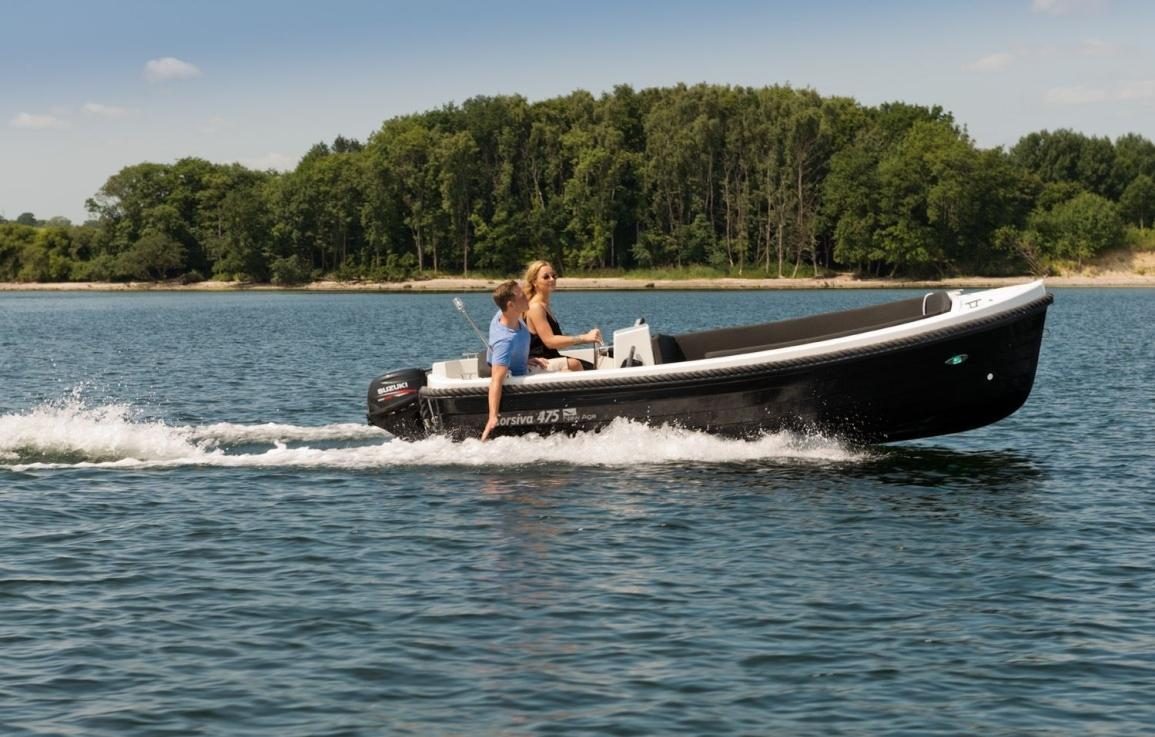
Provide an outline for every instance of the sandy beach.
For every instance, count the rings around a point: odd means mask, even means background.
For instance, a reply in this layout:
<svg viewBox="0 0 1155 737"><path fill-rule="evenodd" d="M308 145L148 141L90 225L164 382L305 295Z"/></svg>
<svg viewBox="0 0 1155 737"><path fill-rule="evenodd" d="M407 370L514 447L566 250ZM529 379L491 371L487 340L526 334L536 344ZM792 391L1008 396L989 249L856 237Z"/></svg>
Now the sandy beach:
<svg viewBox="0 0 1155 737"><path fill-rule="evenodd" d="M797 279L781 278L732 278L647 280L638 278L564 278L561 284L564 289L579 290L725 290L859 288L898 288L963 289L996 287L1026 282L1034 278L1028 275L1013 277L967 277L925 281L896 279L859 279L848 273L833 277ZM323 281L292 287L237 282L205 281L186 285L168 282L142 282L0 283L0 291L231 291L258 290L412 292L463 292L492 290L501 280L494 278L445 277L398 282L351 282ZM1130 255L1126 264L1116 261L1100 266L1092 266L1079 273L1045 277L1046 285L1053 287L1155 287L1155 253L1138 253Z"/></svg>
<svg viewBox="0 0 1155 737"><path fill-rule="evenodd" d="M787 290L816 289L893 288L960 289L985 288L1017 284L1032 280L1029 276L997 278L972 277L929 281L886 279L857 279L846 275L833 278L811 279L761 279L739 278L653 280L622 278L566 278L562 288L572 290L744 290L777 289ZM56 283L0 283L0 291L190 291L205 292L224 291L413 292L467 292L492 290L501 280L456 277L397 282L349 282L323 281L292 287L234 282L206 281L185 285L162 282L135 282L113 283L91 282ZM1048 277L1044 281L1051 287L1155 287L1155 274L1111 273Z"/></svg>

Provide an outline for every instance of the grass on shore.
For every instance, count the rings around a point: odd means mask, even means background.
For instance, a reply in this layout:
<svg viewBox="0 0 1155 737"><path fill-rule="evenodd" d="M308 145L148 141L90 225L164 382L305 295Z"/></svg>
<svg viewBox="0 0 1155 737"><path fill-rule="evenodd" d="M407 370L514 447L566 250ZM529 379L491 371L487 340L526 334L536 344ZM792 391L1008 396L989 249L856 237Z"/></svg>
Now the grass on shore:
<svg viewBox="0 0 1155 737"><path fill-rule="evenodd" d="M1127 229L1126 242L1127 249L1136 252L1155 252L1155 228L1145 228L1141 229L1132 227Z"/></svg>
<svg viewBox="0 0 1155 737"><path fill-rule="evenodd" d="M641 281L670 281L711 280L731 278L756 279L774 278L776 274L767 274L757 266L749 267L740 273L735 270L725 269L702 265L679 267L623 269L619 268L589 269L566 269L559 275L563 278L600 279L625 279ZM792 265L788 265L783 276L787 278L807 279L814 277L813 267L809 265L801 265L795 275ZM500 280L511 278L521 278L521 274L513 275L479 271L471 271L468 278ZM421 279L444 278L463 278L460 273L442 273L424 272L414 278ZM828 273L820 276L833 276Z"/></svg>

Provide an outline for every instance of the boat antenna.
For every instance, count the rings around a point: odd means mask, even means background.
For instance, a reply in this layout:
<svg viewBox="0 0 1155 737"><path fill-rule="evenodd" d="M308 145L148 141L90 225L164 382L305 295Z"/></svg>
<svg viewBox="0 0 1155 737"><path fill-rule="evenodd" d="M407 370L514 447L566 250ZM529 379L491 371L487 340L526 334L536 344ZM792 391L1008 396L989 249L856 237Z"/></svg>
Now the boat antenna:
<svg viewBox="0 0 1155 737"><path fill-rule="evenodd" d="M485 347L488 352L490 346L468 313L462 300L458 296L452 299L454 306L465 318Z"/></svg>

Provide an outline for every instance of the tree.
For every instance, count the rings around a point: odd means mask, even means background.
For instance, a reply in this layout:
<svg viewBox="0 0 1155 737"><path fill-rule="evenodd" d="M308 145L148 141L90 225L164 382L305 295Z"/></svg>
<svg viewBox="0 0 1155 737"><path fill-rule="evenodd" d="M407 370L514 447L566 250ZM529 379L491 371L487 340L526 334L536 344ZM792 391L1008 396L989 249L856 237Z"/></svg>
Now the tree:
<svg viewBox="0 0 1155 737"><path fill-rule="evenodd" d="M966 263L980 270L989 269L988 259L1003 257L1004 251L995 249L994 233L998 228L1025 220L1034 192L1029 180L998 150L981 152L948 118L926 117L910 125L898 139L894 139L895 125L877 125L860 133L855 141L833 155L823 191L822 221L831 230L836 260L862 269L923 272L932 269L940 273L955 264Z"/></svg>
<svg viewBox="0 0 1155 737"><path fill-rule="evenodd" d="M120 255L117 260L117 267L122 275L133 278L157 281L165 279L170 273L179 269L184 265L185 251L180 243L159 230L149 229L131 248Z"/></svg>
<svg viewBox="0 0 1155 737"><path fill-rule="evenodd" d="M97 242L95 256L107 255L112 258L129 249L138 241L147 225L146 218L151 210L166 203L172 187L170 166L151 163L143 163L123 168L109 178L104 185L86 204L88 209L98 220L101 236Z"/></svg>
<svg viewBox="0 0 1155 737"><path fill-rule="evenodd" d="M66 282L70 277L73 265L70 256L72 241L68 228L44 227L35 229L33 239L25 245L21 257L21 266L17 279L24 282Z"/></svg>
<svg viewBox="0 0 1155 737"><path fill-rule="evenodd" d="M1116 205L1103 197L1092 193L1083 193L1046 211L1039 211L1032 216L1030 226L1038 233L1045 252L1049 257L1074 261L1080 266L1088 259L1105 250L1123 244L1124 228Z"/></svg>
<svg viewBox="0 0 1155 737"><path fill-rule="evenodd" d="M1147 227L1155 215L1155 179L1145 174L1140 174L1132 180L1123 192L1119 202L1120 212L1124 219L1143 228Z"/></svg>
<svg viewBox="0 0 1155 737"><path fill-rule="evenodd" d="M708 265L740 273L754 265L768 276L845 265L861 272L928 273L964 268L974 273L1005 273L1031 262L1014 243L1027 243L1042 268L1061 251L1082 256L1094 234L1070 235L1069 209L1098 218L1091 199L1064 208L1085 193L1120 202L1119 214L1147 228L1152 216L1155 144L1134 133L1112 141L1065 130L1028 134L1009 152L979 149L943 109L890 102L873 107L786 86L754 88L702 84L636 90L624 85L598 97L583 91L531 103L521 96L482 96L385 121L365 144L343 136L312 146L293 172L281 174L187 158L168 164L143 163L121 169L86 203L97 225L70 231L70 246L50 251L72 262L68 278L142 278L138 274L212 273L225 278L294 280L328 273L341 278L396 278L420 269L513 272L531 258L547 257L560 268ZM44 250L25 251L23 242L0 252L0 272L60 273ZM23 221L44 226L27 212Z"/></svg>
<svg viewBox="0 0 1155 737"><path fill-rule="evenodd" d="M441 197L441 206L450 224L452 236L460 248L463 273L468 276L471 235L471 216L475 210L478 185L475 174L478 167L479 148L469 131L462 131L442 139L437 151L440 174L439 181Z"/></svg>
<svg viewBox="0 0 1155 737"><path fill-rule="evenodd" d="M1116 156L1115 160L1117 171L1116 177L1119 181L1128 182L1142 174L1155 177L1155 144L1142 135L1132 133L1117 137L1115 143Z"/></svg>
<svg viewBox="0 0 1155 737"><path fill-rule="evenodd" d="M1123 186L1118 179L1114 144L1107 138L1091 137L1066 129L1051 132L1045 131L1027 134L1010 151L1012 160L1018 165L1037 175L1045 182L1076 182L1088 190L1109 198L1117 197Z"/></svg>
<svg viewBox="0 0 1155 737"><path fill-rule="evenodd" d="M431 255L433 270L439 269L437 250L437 222L440 209L441 195L435 156L439 137L414 116L390 120L371 139L369 144L375 165L388 169L402 207L402 221L409 230L415 248L418 270L425 268L427 255Z"/></svg>
<svg viewBox="0 0 1155 737"><path fill-rule="evenodd" d="M799 100L802 107L791 115L787 124L787 163L790 167L793 189L792 197L795 208L794 264L792 276L796 276L801 261L809 253L816 274L818 270L816 243L817 216L820 187L829 157L826 147L829 143L830 129L822 114L817 98L808 96Z"/></svg>
<svg viewBox="0 0 1155 737"><path fill-rule="evenodd" d="M268 266L264 249L264 235L269 229L267 214L258 187L237 187L227 192L214 209L219 229L216 234L208 239L206 246L214 262L213 274L229 279L235 278L262 281L268 278Z"/></svg>
<svg viewBox="0 0 1155 737"><path fill-rule="evenodd" d="M863 131L854 143L835 154L831 160L830 173L824 184L822 218L833 224L834 256L838 262L852 266L861 272L870 270L886 258L875 237L884 213L880 197L881 188L878 168L884 151L882 136L876 131Z"/></svg>
<svg viewBox="0 0 1155 737"><path fill-rule="evenodd" d="M238 279L263 281L268 278L267 251L270 245L270 233L272 226L265 185L275 176L271 173L250 170L238 164L215 166L203 179L203 186L197 194L194 235L204 251L213 275L226 280Z"/></svg>
<svg viewBox="0 0 1155 737"><path fill-rule="evenodd" d="M12 222L0 224L0 281L15 281L21 272L26 251L35 242L37 231L34 227Z"/></svg>
<svg viewBox="0 0 1155 737"><path fill-rule="evenodd" d="M40 224L33 213L29 212L24 212L17 217L15 222L22 225L35 226Z"/></svg>
<svg viewBox="0 0 1155 737"><path fill-rule="evenodd" d="M573 129L564 137L563 141L573 174L566 183L563 198L570 219L566 229L574 241L570 262L582 268L604 267L614 262L616 253L615 241L625 180L632 158L623 148L623 135L618 129L606 122L598 122L591 125Z"/></svg>

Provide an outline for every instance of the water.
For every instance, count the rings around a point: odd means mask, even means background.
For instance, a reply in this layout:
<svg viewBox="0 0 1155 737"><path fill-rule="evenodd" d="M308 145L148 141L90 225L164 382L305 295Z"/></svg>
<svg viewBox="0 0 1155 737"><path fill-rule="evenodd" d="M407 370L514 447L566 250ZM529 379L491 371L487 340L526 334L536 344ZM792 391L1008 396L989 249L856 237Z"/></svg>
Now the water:
<svg viewBox="0 0 1155 737"><path fill-rule="evenodd" d="M1022 410L997 425L967 434L887 447L854 448L827 438L774 435L747 442L622 424L594 437L398 442L363 424L363 393L374 374L472 349L475 337L444 295L0 293L0 720L5 735L603 735L1150 734L1155 673L1155 548L1153 340L1151 290L1060 290L1051 310L1035 392ZM668 333L854 306L906 296L896 292L560 293L555 304L568 330L623 327L639 315ZM485 294L465 300L478 322L491 313Z"/></svg>

